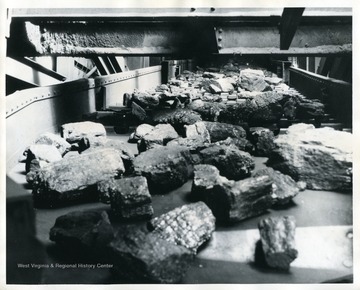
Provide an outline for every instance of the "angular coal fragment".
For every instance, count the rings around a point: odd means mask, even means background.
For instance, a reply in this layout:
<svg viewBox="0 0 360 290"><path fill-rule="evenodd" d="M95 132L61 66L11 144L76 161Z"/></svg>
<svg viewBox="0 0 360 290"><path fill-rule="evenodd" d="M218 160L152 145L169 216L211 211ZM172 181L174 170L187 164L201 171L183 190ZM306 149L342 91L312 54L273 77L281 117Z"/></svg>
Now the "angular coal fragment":
<svg viewBox="0 0 360 290"><path fill-rule="evenodd" d="M132 94L132 101L137 103L139 105L144 108L148 107L153 108L158 106L160 101L158 95L153 95L149 93L145 92L136 92Z"/></svg>
<svg viewBox="0 0 360 290"><path fill-rule="evenodd" d="M174 127L169 124L159 124L155 126L153 130L148 133L149 134L144 135L138 144L138 148L139 152L142 152L150 149L157 145L165 145L170 141L179 137L178 133L175 131Z"/></svg>
<svg viewBox="0 0 360 290"><path fill-rule="evenodd" d="M253 127L249 129L250 133L250 137L252 141L255 146L255 154L258 156L268 157L271 153L274 148L275 148L274 141L274 135L272 131L270 129L261 127Z"/></svg>
<svg viewBox="0 0 360 290"><path fill-rule="evenodd" d="M149 228L162 237L164 239L175 244L183 246L195 253L196 253L198 248L204 243L211 238L212 234L215 229L215 218L211 211L206 204L200 201L195 203L181 206L158 217L153 218L149 223Z"/></svg>
<svg viewBox="0 0 360 290"><path fill-rule="evenodd" d="M67 142L72 143L80 141L82 137L93 137L106 136L106 132L105 128L102 124L89 121L86 121L82 122L68 123L61 126L61 130L62 136Z"/></svg>
<svg viewBox="0 0 360 290"><path fill-rule="evenodd" d="M161 123L162 124L168 124L172 125L179 134L182 134L184 125L190 125L202 120L200 114L194 111L187 109L179 108L177 109L167 109L156 111L154 112L153 117L153 122L157 124Z"/></svg>
<svg viewBox="0 0 360 290"><path fill-rule="evenodd" d="M144 152L135 157L133 165L135 175L141 175L147 178L150 194L167 192L184 184L193 173L193 159L188 149L181 146L166 146L164 147L151 149Z"/></svg>
<svg viewBox="0 0 360 290"><path fill-rule="evenodd" d="M114 264L114 274L119 277L133 283L179 283L185 274L190 264L193 260L194 256L189 250L181 246L176 245L161 238L155 233L149 233L142 229L131 227L124 227L118 231L115 238L108 247Z"/></svg>
<svg viewBox="0 0 360 290"><path fill-rule="evenodd" d="M203 120L210 121L214 121L214 122L218 121L218 119L221 113L226 110L227 107L225 103L211 102L200 100L195 100L188 105L187 108L192 110L196 112L201 115L201 119Z"/></svg>
<svg viewBox="0 0 360 290"><path fill-rule="evenodd" d="M316 129L313 125L303 124L296 124L288 128L287 134L280 135L274 140L275 148L267 161L267 165L273 168L291 176L296 181L305 181L308 189L325 190L331 190L344 192L348 192L352 190L352 154L353 150L352 145L353 139L351 133L341 131L337 131L328 127Z"/></svg>
<svg viewBox="0 0 360 290"><path fill-rule="evenodd" d="M71 148L71 144L61 137L55 134L51 133L47 132L49 133L44 133L38 136L34 142L36 144L43 144L52 145L56 147L62 156L66 154Z"/></svg>
<svg viewBox="0 0 360 290"><path fill-rule="evenodd" d="M112 180L108 188L109 193L112 212L117 216L121 218L128 219L139 219L151 217L153 214L153 209L151 205L151 196L149 192L146 178L142 176L138 176L134 177L130 177Z"/></svg>
<svg viewBox="0 0 360 290"><path fill-rule="evenodd" d="M36 202L48 206L52 206L73 201L96 197L96 184L101 181L123 174L125 170L122 160L117 152L113 149L102 149L72 157L63 159L52 163L37 172L33 182L33 196Z"/></svg>
<svg viewBox="0 0 360 290"><path fill-rule="evenodd" d="M154 126L147 124L144 123L144 124L139 125L131 135L130 134L129 141L131 143L135 143L142 139L145 135L151 132L154 128Z"/></svg>
<svg viewBox="0 0 360 290"><path fill-rule="evenodd" d="M195 198L205 202L209 207L218 221L227 222L237 222L263 213L272 206L272 181L268 176L264 176L253 178L249 178L235 182L220 175L216 167L209 165L195 165L194 178L191 193Z"/></svg>
<svg viewBox="0 0 360 290"><path fill-rule="evenodd" d="M246 152L251 153L254 151L254 147L252 143L248 140L245 138L233 138L229 137L225 139L220 141L215 142L214 144L219 145L234 146L238 149Z"/></svg>
<svg viewBox="0 0 360 290"><path fill-rule="evenodd" d="M239 85L243 88L249 91L258 91L260 92L265 90L268 86L268 85L265 81L265 76L263 72L264 71L258 70L249 69L245 69L240 71L240 80Z"/></svg>
<svg viewBox="0 0 360 290"><path fill-rule="evenodd" d="M62 156L59 151L56 147L52 145L42 144L36 144L29 146L29 147L24 153L25 156L26 154L26 163L25 168L27 173L30 171L31 163L34 159L38 160L39 164L39 167L43 167L43 165L57 161L62 160Z"/></svg>
<svg viewBox="0 0 360 290"><path fill-rule="evenodd" d="M124 164L126 172L132 171L132 163L135 156L128 147L126 143L120 140L109 139L105 137L84 137L79 141L78 145L80 153L84 152L87 153L94 152L92 151L108 148L112 148L118 152Z"/></svg>
<svg viewBox="0 0 360 290"><path fill-rule="evenodd" d="M166 144L170 147L173 146L181 146L185 147L189 149L191 153L197 153L201 150L207 147L208 143L208 141L203 139L204 138L199 135L197 136L196 136L188 138L178 138L173 140Z"/></svg>
<svg viewBox="0 0 360 290"><path fill-rule="evenodd" d="M107 214L106 211L97 211L76 211L68 213L57 218L54 225L50 231L50 240L51 240L59 244L63 244L71 246L84 246L92 249L106 246L114 237L114 233Z"/></svg>
<svg viewBox="0 0 360 290"><path fill-rule="evenodd" d="M282 205L288 203L299 193L300 189L298 185L290 176L283 174L279 171L273 169L273 168L268 167L255 172L254 177L262 176L264 175L268 176L272 179L273 183L273 194L272 192L273 203Z"/></svg>
<svg viewBox="0 0 360 290"><path fill-rule="evenodd" d="M201 121L199 121L191 125L185 125L185 134L187 138L191 138L200 136L204 141L204 142L209 143L211 142L210 134L207 128L206 127L205 122Z"/></svg>
<svg viewBox="0 0 360 290"><path fill-rule="evenodd" d="M296 229L295 218L292 216L282 216L278 217L271 217L260 220L258 226L260 233L262 247L265 257L266 262L269 267L281 269L285 270L289 269L291 262L297 258L298 252L295 247L295 227Z"/></svg>
<svg viewBox="0 0 360 290"><path fill-rule="evenodd" d="M215 142L219 141L224 140L229 137L234 138L246 138L246 131L240 126L225 123L215 122L203 121L204 124L210 135L211 142Z"/></svg>
<svg viewBox="0 0 360 290"><path fill-rule="evenodd" d="M202 164L208 164L216 166L219 170L221 175L233 180L239 180L251 176L251 170L253 170L255 166L254 160L249 153L239 150L233 146L219 145L213 144L208 147L200 151L199 156Z"/></svg>

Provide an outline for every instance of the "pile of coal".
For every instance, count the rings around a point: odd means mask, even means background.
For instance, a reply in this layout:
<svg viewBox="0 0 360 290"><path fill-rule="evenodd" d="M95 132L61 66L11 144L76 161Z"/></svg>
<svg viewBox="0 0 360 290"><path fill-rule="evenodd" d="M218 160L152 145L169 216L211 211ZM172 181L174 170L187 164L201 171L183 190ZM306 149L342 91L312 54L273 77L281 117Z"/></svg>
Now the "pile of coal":
<svg viewBox="0 0 360 290"><path fill-rule="evenodd" d="M353 139L351 133L339 131L327 127L316 129L313 125L309 125L300 123L289 127L286 134L278 136L274 141L275 147L270 156L267 165L285 174L289 175L296 181L304 181L309 189L350 192L352 188L352 145Z"/></svg>
<svg viewBox="0 0 360 290"><path fill-rule="evenodd" d="M282 216L278 217L274 216L260 220L258 226L260 233L262 249L263 251L266 263L270 267L284 270L288 270L291 262L297 258L298 254L295 245L295 228L296 230L295 218L292 216Z"/></svg>
<svg viewBox="0 0 360 290"><path fill-rule="evenodd" d="M273 184L273 189L272 196L274 205L283 205L288 203L304 188L300 188L298 184L288 175L282 174L281 172L269 167L255 171L254 177L262 176L265 175L271 177Z"/></svg>
<svg viewBox="0 0 360 290"><path fill-rule="evenodd" d="M254 160L250 154L246 152L241 151L234 146L219 145L215 144L212 144L199 152L200 163L204 164L208 164L216 166L219 170L221 175L233 180L239 180L250 176L252 171L255 166Z"/></svg>
<svg viewBox="0 0 360 290"><path fill-rule="evenodd" d="M108 181L106 187L106 182L101 182L97 189L102 188L101 192L105 192L105 195L101 199L106 201L109 197L112 213L116 216L122 219L144 219L151 217L153 214L153 209L151 203L151 196L149 192L146 178L142 176L137 176L135 177L129 177L118 179L111 179Z"/></svg>
<svg viewBox="0 0 360 290"><path fill-rule="evenodd" d="M80 141L82 138L87 137L93 137L106 136L106 132L105 128L102 124L89 121L85 121L83 122L79 122L63 124L61 127L61 132L62 136L67 142L72 143Z"/></svg>
<svg viewBox="0 0 360 290"><path fill-rule="evenodd" d="M134 170L134 174L143 176L147 178L149 189L151 194L164 193L179 187L184 184L193 173L193 158L188 149L182 146L162 146L159 148L152 148L136 156L133 163Z"/></svg>
<svg viewBox="0 0 360 290"><path fill-rule="evenodd" d="M273 200L271 196L272 192L272 180L267 176L253 177L238 181L230 180L220 174L219 170L213 165L195 165L194 178L191 193L195 198L206 203L212 211L218 221L227 222L235 222L243 220L253 216L257 216L267 211L273 205Z"/></svg>
<svg viewBox="0 0 360 290"><path fill-rule="evenodd" d="M124 227L118 231L115 238L109 245L109 253L113 260L114 268L114 275L119 278L134 283L179 283L185 274L194 257L193 253L186 248L167 241L159 237L158 233L149 233L145 230L132 227Z"/></svg>
<svg viewBox="0 0 360 290"><path fill-rule="evenodd" d="M123 174L125 170L124 165L117 151L113 149L102 149L90 153L86 153L70 158L64 158L59 161L51 163L45 167L37 171L33 181L33 189L32 193L35 201L38 205L49 206L55 206L65 203L77 201L85 199L96 199L97 195L96 184L101 181Z"/></svg>
<svg viewBox="0 0 360 290"><path fill-rule="evenodd" d="M106 211L94 211L76 211L68 213L57 218L54 225L50 231L50 240L51 240L59 244L73 246L85 247L89 249L100 248L105 246L113 240L114 236L114 231Z"/></svg>
<svg viewBox="0 0 360 290"><path fill-rule="evenodd" d="M178 207L158 217L153 218L149 223L150 230L158 234L161 238L174 244L184 246L195 254L200 246L210 239L215 229L215 218L211 211L202 201Z"/></svg>

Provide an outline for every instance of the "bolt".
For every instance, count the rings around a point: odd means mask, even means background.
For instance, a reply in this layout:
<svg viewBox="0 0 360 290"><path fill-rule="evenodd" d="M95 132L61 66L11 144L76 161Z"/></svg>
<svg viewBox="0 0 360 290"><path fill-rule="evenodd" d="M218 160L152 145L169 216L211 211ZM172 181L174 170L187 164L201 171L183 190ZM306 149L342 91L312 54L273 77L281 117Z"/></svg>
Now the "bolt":
<svg viewBox="0 0 360 290"><path fill-rule="evenodd" d="M215 9L216 8L212 7L210 9L211 12L215 11Z"/></svg>
<svg viewBox="0 0 360 290"><path fill-rule="evenodd" d="M191 9L190 7L190 11L193 12L196 10L196 9L192 7Z"/></svg>

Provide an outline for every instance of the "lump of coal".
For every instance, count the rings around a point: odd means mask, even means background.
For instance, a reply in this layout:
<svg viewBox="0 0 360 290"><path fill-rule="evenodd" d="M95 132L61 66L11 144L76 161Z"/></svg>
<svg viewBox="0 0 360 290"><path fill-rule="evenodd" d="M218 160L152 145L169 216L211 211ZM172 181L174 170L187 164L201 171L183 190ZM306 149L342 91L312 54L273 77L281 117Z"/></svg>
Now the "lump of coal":
<svg viewBox="0 0 360 290"><path fill-rule="evenodd" d="M251 176L251 170L253 170L255 166L254 160L249 153L239 150L233 146L219 145L213 144L208 147L200 151L199 156L202 164L208 164L216 166L219 170L221 175L233 180L237 180L245 178Z"/></svg>
<svg viewBox="0 0 360 290"><path fill-rule="evenodd" d="M84 246L88 248L97 248L106 246L114 237L114 233L107 214L105 211L74 211L61 216L56 219L55 224L50 231L50 240L51 240L59 244L66 244L72 246Z"/></svg>
<svg viewBox="0 0 360 290"><path fill-rule="evenodd" d="M63 203L90 198L96 198L96 183L122 174L125 170L122 160L117 152L113 149L102 149L89 153L83 154L51 163L47 166L37 172L33 182L33 196L35 201L48 206L52 206Z"/></svg>
<svg viewBox="0 0 360 290"><path fill-rule="evenodd" d="M273 168L291 176L296 181L305 181L309 189L323 190L344 191L348 192L352 190L352 145L353 139L351 133L339 131L327 127L323 128L315 129L313 125L300 124L289 127L286 134L280 135L274 140L275 148L269 158L267 165Z"/></svg>
<svg viewBox="0 0 360 290"><path fill-rule="evenodd" d="M271 217L260 220L258 226L260 233L262 247L267 265L270 267L285 270L289 269L291 262L297 258L298 252L295 247L295 230L296 226L295 222L295 218L291 216L282 216L280 217Z"/></svg>
<svg viewBox="0 0 360 290"><path fill-rule="evenodd" d="M205 126L208 131L210 135L211 142L215 142L219 141L224 140L229 137L234 138L246 138L246 131L240 126L225 123L204 121Z"/></svg>
<svg viewBox="0 0 360 290"><path fill-rule="evenodd" d="M291 177L269 167L257 171L254 175L254 177L262 176L264 175L268 176L272 179L273 183L273 191L272 196L274 204L286 204L289 202L299 193L300 189L295 181Z"/></svg>
<svg viewBox="0 0 360 290"><path fill-rule="evenodd" d="M219 145L234 146L238 149L246 152L251 153L254 151L254 147L250 141L249 141L245 138L233 138L229 137L224 140L219 141L214 143L214 144Z"/></svg>
<svg viewBox="0 0 360 290"><path fill-rule="evenodd" d="M189 150L187 148L180 146L166 146L164 147L151 149L144 152L135 157L133 165L135 175L141 175L147 178L150 194L167 192L180 186L186 182L193 172L193 160Z"/></svg>
<svg viewBox="0 0 360 290"><path fill-rule="evenodd" d="M150 149L157 145L165 145L170 141L179 137L179 136L173 127L169 124L159 124L154 127L154 129L147 134L143 136L138 145L139 152L142 152Z"/></svg>
<svg viewBox="0 0 360 290"><path fill-rule="evenodd" d="M129 138L129 142L134 143L138 142L140 140L147 134L151 132L154 128L154 126L147 124L144 123L144 124L139 125L135 130L130 136Z"/></svg>
<svg viewBox="0 0 360 290"><path fill-rule="evenodd" d="M197 153L201 150L207 147L208 142L205 140L200 136L194 136L196 137L184 138L178 138L173 140L166 144L170 147L173 146L181 146L185 147L189 149L191 153Z"/></svg>
<svg viewBox="0 0 360 290"><path fill-rule="evenodd" d="M83 137L93 137L106 136L106 132L105 128L102 124L89 121L83 121L85 122L68 123L61 126L62 137L68 141L66 142L72 143L80 141Z"/></svg>
<svg viewBox="0 0 360 290"><path fill-rule="evenodd" d="M39 167L44 167L44 165L57 161L62 160L62 156L59 151L56 147L52 145L42 144L34 144L36 145L31 145L24 153L25 156L26 154L26 163L25 168L27 173L30 171L31 163L35 158L39 163Z"/></svg>
<svg viewBox="0 0 360 290"><path fill-rule="evenodd" d="M215 218L209 208L202 201L190 204L184 205L153 219L149 222L149 226L152 230L160 235L164 239L175 244L183 246L195 253L200 246L208 240L210 239L212 234L215 229Z"/></svg>
<svg viewBox="0 0 360 290"><path fill-rule="evenodd" d="M254 146L255 144L255 152L257 156L259 156L268 157L274 148L275 147L274 142L274 135L272 131L270 129L261 127L252 127L250 129L251 141L252 139Z"/></svg>
<svg viewBox="0 0 360 290"><path fill-rule="evenodd" d="M191 138L199 136L205 141L203 142L209 143L211 142L210 135L210 134L206 126L205 122L201 121L199 121L191 125L185 125L185 134L187 138Z"/></svg>
<svg viewBox="0 0 360 290"><path fill-rule="evenodd" d="M222 111L226 110L226 104L222 103L204 101L200 100L195 100L188 105L187 108L192 110L200 114L202 119L203 120L210 121L214 121L214 122L218 121L218 119Z"/></svg>
<svg viewBox="0 0 360 290"><path fill-rule="evenodd" d="M263 213L272 206L272 181L268 176L264 176L253 178L249 178L235 182L220 175L216 167L209 165L195 165L194 178L191 192L195 199L199 199L207 204L215 216L217 220L225 222L237 222Z"/></svg>
<svg viewBox="0 0 360 290"><path fill-rule="evenodd" d="M137 176L135 177L130 177L112 180L109 184L108 190L110 198L111 208L113 213L117 216L124 219L141 219L151 217L153 214L153 209L151 203L151 196L149 192L146 178L142 176Z"/></svg>
<svg viewBox="0 0 360 290"><path fill-rule="evenodd" d="M249 69L245 69L240 71L240 79L239 86L249 91L257 91L261 92L265 90L268 86L268 85L265 81L265 76L263 72L264 71L258 70Z"/></svg>
<svg viewBox="0 0 360 290"><path fill-rule="evenodd" d="M55 134L51 133L44 133L40 135L39 135L34 142L36 144L43 144L52 145L56 147L62 156L66 154L71 148L71 144L61 137Z"/></svg>
<svg viewBox="0 0 360 290"><path fill-rule="evenodd" d="M140 106L144 108L148 107L153 108L158 106L160 102L159 96L154 94L150 94L146 92L136 92L132 94L132 101L137 103Z"/></svg>
<svg viewBox="0 0 360 290"><path fill-rule="evenodd" d="M149 233L142 229L126 227L118 231L115 238L111 243L109 247L111 255L113 259L115 274L126 279L130 282L155 283L180 283L194 257L194 256L189 250L181 246L178 246L161 238L155 233Z"/></svg>

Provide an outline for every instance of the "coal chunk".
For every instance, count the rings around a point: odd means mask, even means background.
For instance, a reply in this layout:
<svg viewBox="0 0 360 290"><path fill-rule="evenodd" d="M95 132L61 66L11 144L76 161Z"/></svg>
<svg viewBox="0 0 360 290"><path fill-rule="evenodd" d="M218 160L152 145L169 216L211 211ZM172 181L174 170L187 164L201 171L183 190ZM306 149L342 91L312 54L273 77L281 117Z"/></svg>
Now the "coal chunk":
<svg viewBox="0 0 360 290"><path fill-rule="evenodd" d="M142 139L145 135L151 132L154 128L154 126L147 124L144 123L136 127L135 131L130 135L129 140L130 143L135 143Z"/></svg>
<svg viewBox="0 0 360 290"><path fill-rule="evenodd" d="M212 102L200 100L195 100L188 105L187 108L192 110L200 114L202 120L211 121L216 122L223 111L226 111L227 105L223 103Z"/></svg>
<svg viewBox="0 0 360 290"><path fill-rule="evenodd" d="M111 208L112 212L117 216L124 219L142 219L150 217L153 215L153 209L151 203L151 196L149 192L146 178L142 176L138 176L134 177L129 177L120 179L112 180L109 185L108 190L110 198Z"/></svg>
<svg viewBox="0 0 360 290"><path fill-rule="evenodd" d="M185 125L185 134L187 138L191 138L200 136L204 141L204 142L209 143L211 142L210 134L206 126L206 123L202 121L199 121L191 125Z"/></svg>
<svg viewBox="0 0 360 290"><path fill-rule="evenodd" d="M141 175L147 178L149 189L151 194L156 193L162 193L167 192L180 186L186 182L193 172L193 159L188 149L181 146L166 146L164 147L151 149L144 152L135 157L133 165L135 175Z"/></svg>
<svg viewBox="0 0 360 290"><path fill-rule="evenodd" d="M278 217L271 217L260 220L258 226L260 233L262 247L267 265L270 267L285 270L289 269L291 262L297 258L298 252L295 247L295 231L296 227L295 218L291 216L282 216Z"/></svg>
<svg viewBox="0 0 360 290"><path fill-rule="evenodd" d="M51 133L47 132L40 135L35 139L34 144L41 144L52 145L56 147L62 156L66 154L67 152L71 150L71 144L69 143L64 139L58 135Z"/></svg>
<svg viewBox="0 0 360 290"><path fill-rule="evenodd" d="M25 168L27 173L30 171L31 167L31 162L35 159L38 161L39 167L43 167L48 164L57 161L62 160L62 156L59 151L56 147L52 145L42 144L36 144L29 146L29 147L24 153L25 156L26 154L26 163Z"/></svg>
<svg viewBox="0 0 360 290"><path fill-rule="evenodd" d="M170 141L179 137L178 133L175 131L174 127L169 124L158 124L148 134L144 135L138 144L138 148L139 152L142 152L150 149L156 146L157 145L161 145L161 146L165 145Z"/></svg>
<svg viewBox="0 0 360 290"><path fill-rule="evenodd" d="M205 126L208 131L210 135L211 142L215 142L219 141L224 140L229 137L234 138L246 138L246 131L240 126L225 123L204 121Z"/></svg>
<svg viewBox="0 0 360 290"><path fill-rule="evenodd" d="M162 215L154 218L149 222L149 226L154 232L159 234L165 240L175 244L183 246L195 253L196 253L198 248L204 243L210 239L215 229L215 218L206 204L200 201L192 204L184 205Z"/></svg>
<svg viewBox="0 0 360 290"><path fill-rule="evenodd" d="M261 92L265 90L268 86L268 85L265 80L265 76L263 72L264 71L258 70L249 69L245 69L240 71L240 79L239 86L249 91L257 91Z"/></svg>
<svg viewBox="0 0 360 290"><path fill-rule="evenodd" d="M114 237L114 233L107 214L106 211L74 211L61 216L56 219L55 224L50 231L50 240L51 240L59 244L64 244L72 246L79 246L91 249L105 247Z"/></svg>
<svg viewBox="0 0 360 290"><path fill-rule="evenodd" d="M150 107L148 108L154 108L158 106L160 102L159 95L147 93L148 92L136 92L132 94L132 101L136 103L140 106L144 108Z"/></svg>
<svg viewBox="0 0 360 290"><path fill-rule="evenodd" d="M255 147L255 154L258 156L268 157L271 153L272 151L275 147L274 142L274 134L270 129L261 127L253 127L249 129L251 138L250 137Z"/></svg>
<svg viewBox="0 0 360 290"><path fill-rule="evenodd" d="M106 136L106 132L105 128L102 124L89 121L86 121L82 122L68 123L61 126L61 132L62 136L67 142L72 143L80 141L83 137L93 137Z"/></svg>
<svg viewBox="0 0 360 290"><path fill-rule="evenodd" d="M214 144L219 145L234 146L238 149L249 153L253 153L254 149L254 147L252 143L248 140L245 138L233 138L229 137L224 140L219 141L214 143Z"/></svg>
<svg viewBox="0 0 360 290"><path fill-rule="evenodd" d="M246 152L239 150L233 146L220 145L212 144L198 153L202 164L208 164L216 166L219 170L221 175L233 180L239 180L250 176L252 171L255 166L254 160L250 154Z"/></svg>
<svg viewBox="0 0 360 290"><path fill-rule="evenodd" d="M255 216L257 216L267 211L272 205L272 181L268 176L264 176L246 179L238 181L229 180L225 177L221 176L216 167L209 165L196 165L194 175L191 193L195 198L205 202L212 211L217 220L223 222L237 222Z"/></svg>
<svg viewBox="0 0 360 290"><path fill-rule="evenodd" d="M305 181L308 189L325 190L347 192L352 191L352 145L353 139L351 133L339 131L327 127L316 129L313 125L301 124L302 123L288 127L287 134L280 135L274 140L275 148L267 161L267 165L285 174L289 175L296 181Z"/></svg>
<svg viewBox="0 0 360 290"><path fill-rule="evenodd" d="M254 177L262 176L264 175L268 176L272 179L273 183L273 189L272 198L274 199L273 203L282 205L290 202L300 191L298 184L288 175L283 174L279 171L273 169L273 168L268 167L255 172Z"/></svg>
<svg viewBox="0 0 360 290"><path fill-rule="evenodd" d="M114 262L114 274L119 277L125 279L130 282L140 283L180 283L194 257L194 256L189 250L181 246L176 245L161 238L155 233L149 233L142 229L131 227L126 227L118 231L115 238L108 247Z"/></svg>
<svg viewBox="0 0 360 290"><path fill-rule="evenodd" d="M203 137L199 136L193 136L195 137L185 138L178 138L173 140L166 144L170 147L173 146L181 146L185 147L189 149L191 153L197 153L203 149L206 148L209 143L208 142L208 141L203 139Z"/></svg>
<svg viewBox="0 0 360 290"><path fill-rule="evenodd" d="M33 182L33 190L32 192L35 202L50 206L89 198L96 198L96 183L122 174L125 170L122 160L117 152L113 149L103 149L89 153L83 154L51 163L37 172Z"/></svg>

